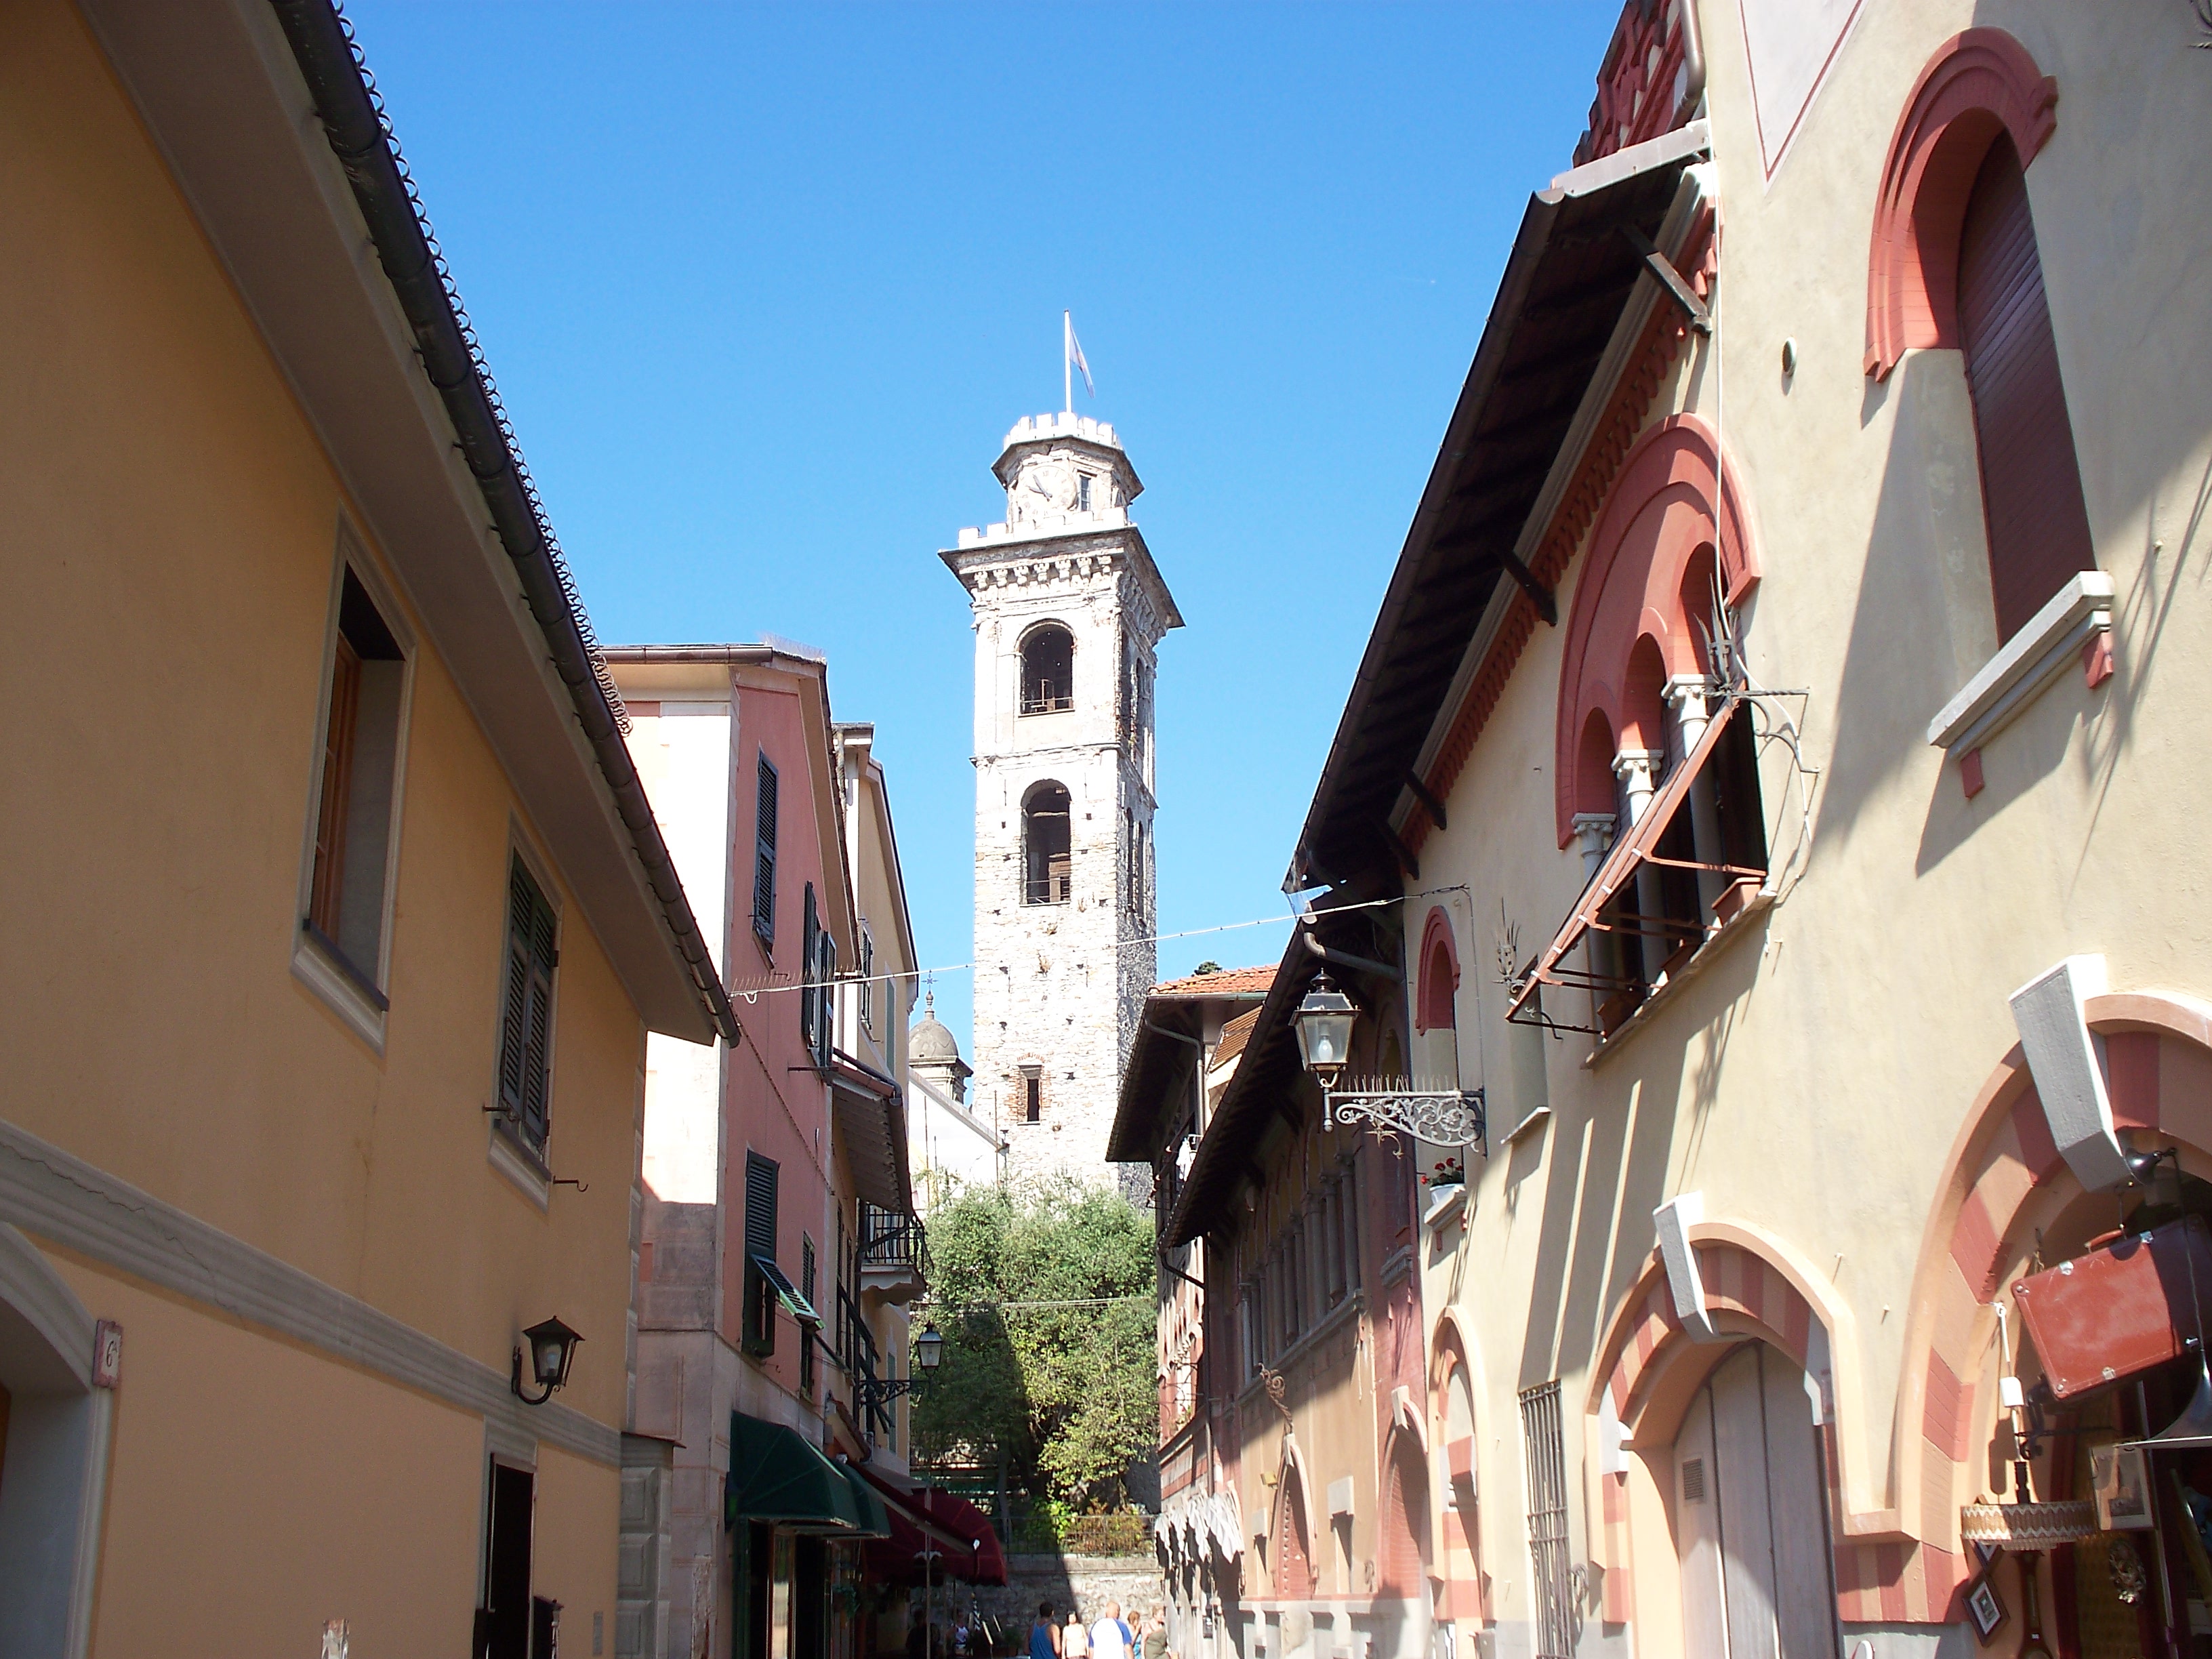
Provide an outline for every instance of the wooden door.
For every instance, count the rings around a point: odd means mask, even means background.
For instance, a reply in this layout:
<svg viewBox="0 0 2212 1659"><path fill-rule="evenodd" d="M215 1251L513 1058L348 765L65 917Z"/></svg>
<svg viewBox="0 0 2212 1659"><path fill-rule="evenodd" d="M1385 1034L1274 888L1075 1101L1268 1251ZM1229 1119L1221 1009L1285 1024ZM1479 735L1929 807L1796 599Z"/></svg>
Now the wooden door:
<svg viewBox="0 0 2212 1659"><path fill-rule="evenodd" d="M1723 1361L1698 1392L1679 1433L1674 1453L1676 1541L1682 1577L1686 1651L1721 1659L1835 1659L1838 1649L1819 1446L1803 1373L1775 1350L1749 1342Z"/></svg>

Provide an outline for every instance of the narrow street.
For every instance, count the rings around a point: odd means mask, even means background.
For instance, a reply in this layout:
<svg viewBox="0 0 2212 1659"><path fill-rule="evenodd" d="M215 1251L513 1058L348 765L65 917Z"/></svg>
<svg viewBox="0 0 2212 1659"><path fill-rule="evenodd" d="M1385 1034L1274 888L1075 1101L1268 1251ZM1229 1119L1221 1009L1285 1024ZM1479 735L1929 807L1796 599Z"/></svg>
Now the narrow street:
<svg viewBox="0 0 2212 1659"><path fill-rule="evenodd" d="M0 1120L0 1659L2212 1659L2212 873L2192 784L2212 651L2212 0L1581 0L1553 7L420 8L331 0L8 0L0 6L2 575L12 630Z"/></svg>

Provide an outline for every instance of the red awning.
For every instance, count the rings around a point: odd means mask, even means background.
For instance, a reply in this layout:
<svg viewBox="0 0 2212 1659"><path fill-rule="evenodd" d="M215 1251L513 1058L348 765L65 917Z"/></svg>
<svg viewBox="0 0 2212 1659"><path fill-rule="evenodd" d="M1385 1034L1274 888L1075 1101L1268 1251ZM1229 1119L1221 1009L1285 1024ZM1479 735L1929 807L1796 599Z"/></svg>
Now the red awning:
<svg viewBox="0 0 2212 1659"><path fill-rule="evenodd" d="M939 1489L924 1489L914 1494L936 1522L966 1540L971 1557L967 1571L954 1575L978 1584L1003 1585L1008 1583L1007 1565L1000 1541L988 1516L970 1501Z"/></svg>
<svg viewBox="0 0 2212 1659"><path fill-rule="evenodd" d="M891 1526L891 1538L868 1543L865 1558L866 1575L871 1581L897 1585L920 1585L927 1576L940 1582L950 1578L975 1583L1005 1584L1007 1581L1004 1556L988 1520L970 1504L942 1492L904 1489L870 1466L855 1464L855 1468L883 1494ZM980 1549L974 1546L975 1533L958 1510L973 1517L985 1540Z"/></svg>
<svg viewBox="0 0 2212 1659"><path fill-rule="evenodd" d="M1520 1020L1545 985L1591 988L1596 980L1586 970L1566 968L1562 963L1594 928L1638 936L1664 919L1632 917L1626 925L1601 920L1601 913L1618 895L1633 887L1638 868L1647 864L1716 872L1732 878L1763 878L1765 872L1733 866L1661 858L1655 850L1706 766L1743 698L1730 695L1707 723L1697 745L1673 771L1633 826L1620 836L1508 1006L1508 1020ZM1555 1024L1540 1014L1528 1014L1523 1023Z"/></svg>
<svg viewBox="0 0 2212 1659"><path fill-rule="evenodd" d="M863 1574L869 1583L903 1587L923 1584L926 1577L941 1583L947 1577L956 1553L965 1553L960 1544L948 1537L933 1537L922 1529L913 1512L887 1498L885 1504L891 1534L888 1540L872 1540L864 1544Z"/></svg>

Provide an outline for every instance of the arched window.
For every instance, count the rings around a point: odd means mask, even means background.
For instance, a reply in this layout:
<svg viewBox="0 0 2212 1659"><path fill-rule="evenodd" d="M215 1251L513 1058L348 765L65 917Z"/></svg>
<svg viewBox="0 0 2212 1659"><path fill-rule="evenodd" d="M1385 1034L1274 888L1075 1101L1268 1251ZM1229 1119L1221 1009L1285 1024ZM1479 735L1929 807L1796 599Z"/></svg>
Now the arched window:
<svg viewBox="0 0 2212 1659"><path fill-rule="evenodd" d="M1555 802L1559 846L1578 841L1589 887L1526 982L1585 986L1594 995L1589 1030L1611 1033L1719 928L1744 911L1766 867L1755 731L1713 649L1759 577L1745 512L1711 428L1693 415L1676 415L1647 431L1630 451L1591 540L1567 621L1555 732ZM1571 1025L1582 1017L1561 1000L1545 1023ZM1518 1018L1529 994L1524 989L1508 1017ZM1567 960L1587 940L1579 966Z"/></svg>
<svg viewBox="0 0 2212 1659"><path fill-rule="evenodd" d="M1024 902L1030 904L1065 903L1070 899L1072 886L1070 796L1065 787L1048 781L1035 785L1024 799L1022 815L1024 872Z"/></svg>
<svg viewBox="0 0 2212 1659"><path fill-rule="evenodd" d="M1054 622L1035 626L1021 640L1022 681L1020 711L1024 715L1064 712L1073 708L1073 636L1066 628Z"/></svg>
<svg viewBox="0 0 2212 1659"><path fill-rule="evenodd" d="M2023 171L2055 131L2057 87L2014 37L2000 29L1978 27L1952 38L1931 57L1907 100L1887 158L1875 206L1869 288L1866 373L1886 379L1909 348L1960 349L1972 397L1997 633L2008 639L2075 573L2094 568L2094 556Z"/></svg>
<svg viewBox="0 0 2212 1659"><path fill-rule="evenodd" d="M1415 1025L1417 1034L1455 1028L1455 994L1460 978L1449 919L1441 906L1433 908L1426 921L1422 939Z"/></svg>
<svg viewBox="0 0 2212 1659"><path fill-rule="evenodd" d="M1974 416L1994 606L2000 641L2011 638L2074 575L2095 563L2022 166L2010 138L1999 133L1979 167L1965 212L1958 258L1957 317Z"/></svg>
<svg viewBox="0 0 2212 1659"><path fill-rule="evenodd" d="M1382 1595L1416 1596L1431 1565L1429 1488L1425 1460L1409 1435L1395 1434L1384 1474L1385 1487L1377 1592Z"/></svg>

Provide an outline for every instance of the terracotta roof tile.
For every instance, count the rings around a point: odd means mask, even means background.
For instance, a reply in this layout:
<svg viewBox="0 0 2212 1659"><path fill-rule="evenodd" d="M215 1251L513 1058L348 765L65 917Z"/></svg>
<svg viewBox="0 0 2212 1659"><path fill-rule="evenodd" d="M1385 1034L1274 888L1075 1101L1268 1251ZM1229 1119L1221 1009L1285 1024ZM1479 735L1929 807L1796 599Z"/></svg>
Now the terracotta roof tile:
<svg viewBox="0 0 2212 1659"><path fill-rule="evenodd" d="M1152 996L1263 996L1273 982L1277 965L1270 963L1259 966L1223 969L1161 982L1152 988Z"/></svg>
<svg viewBox="0 0 2212 1659"><path fill-rule="evenodd" d="M1230 1021L1223 1027L1209 1064L1209 1069L1220 1067L1241 1054L1256 1025L1261 1010L1256 1006Z"/></svg>

